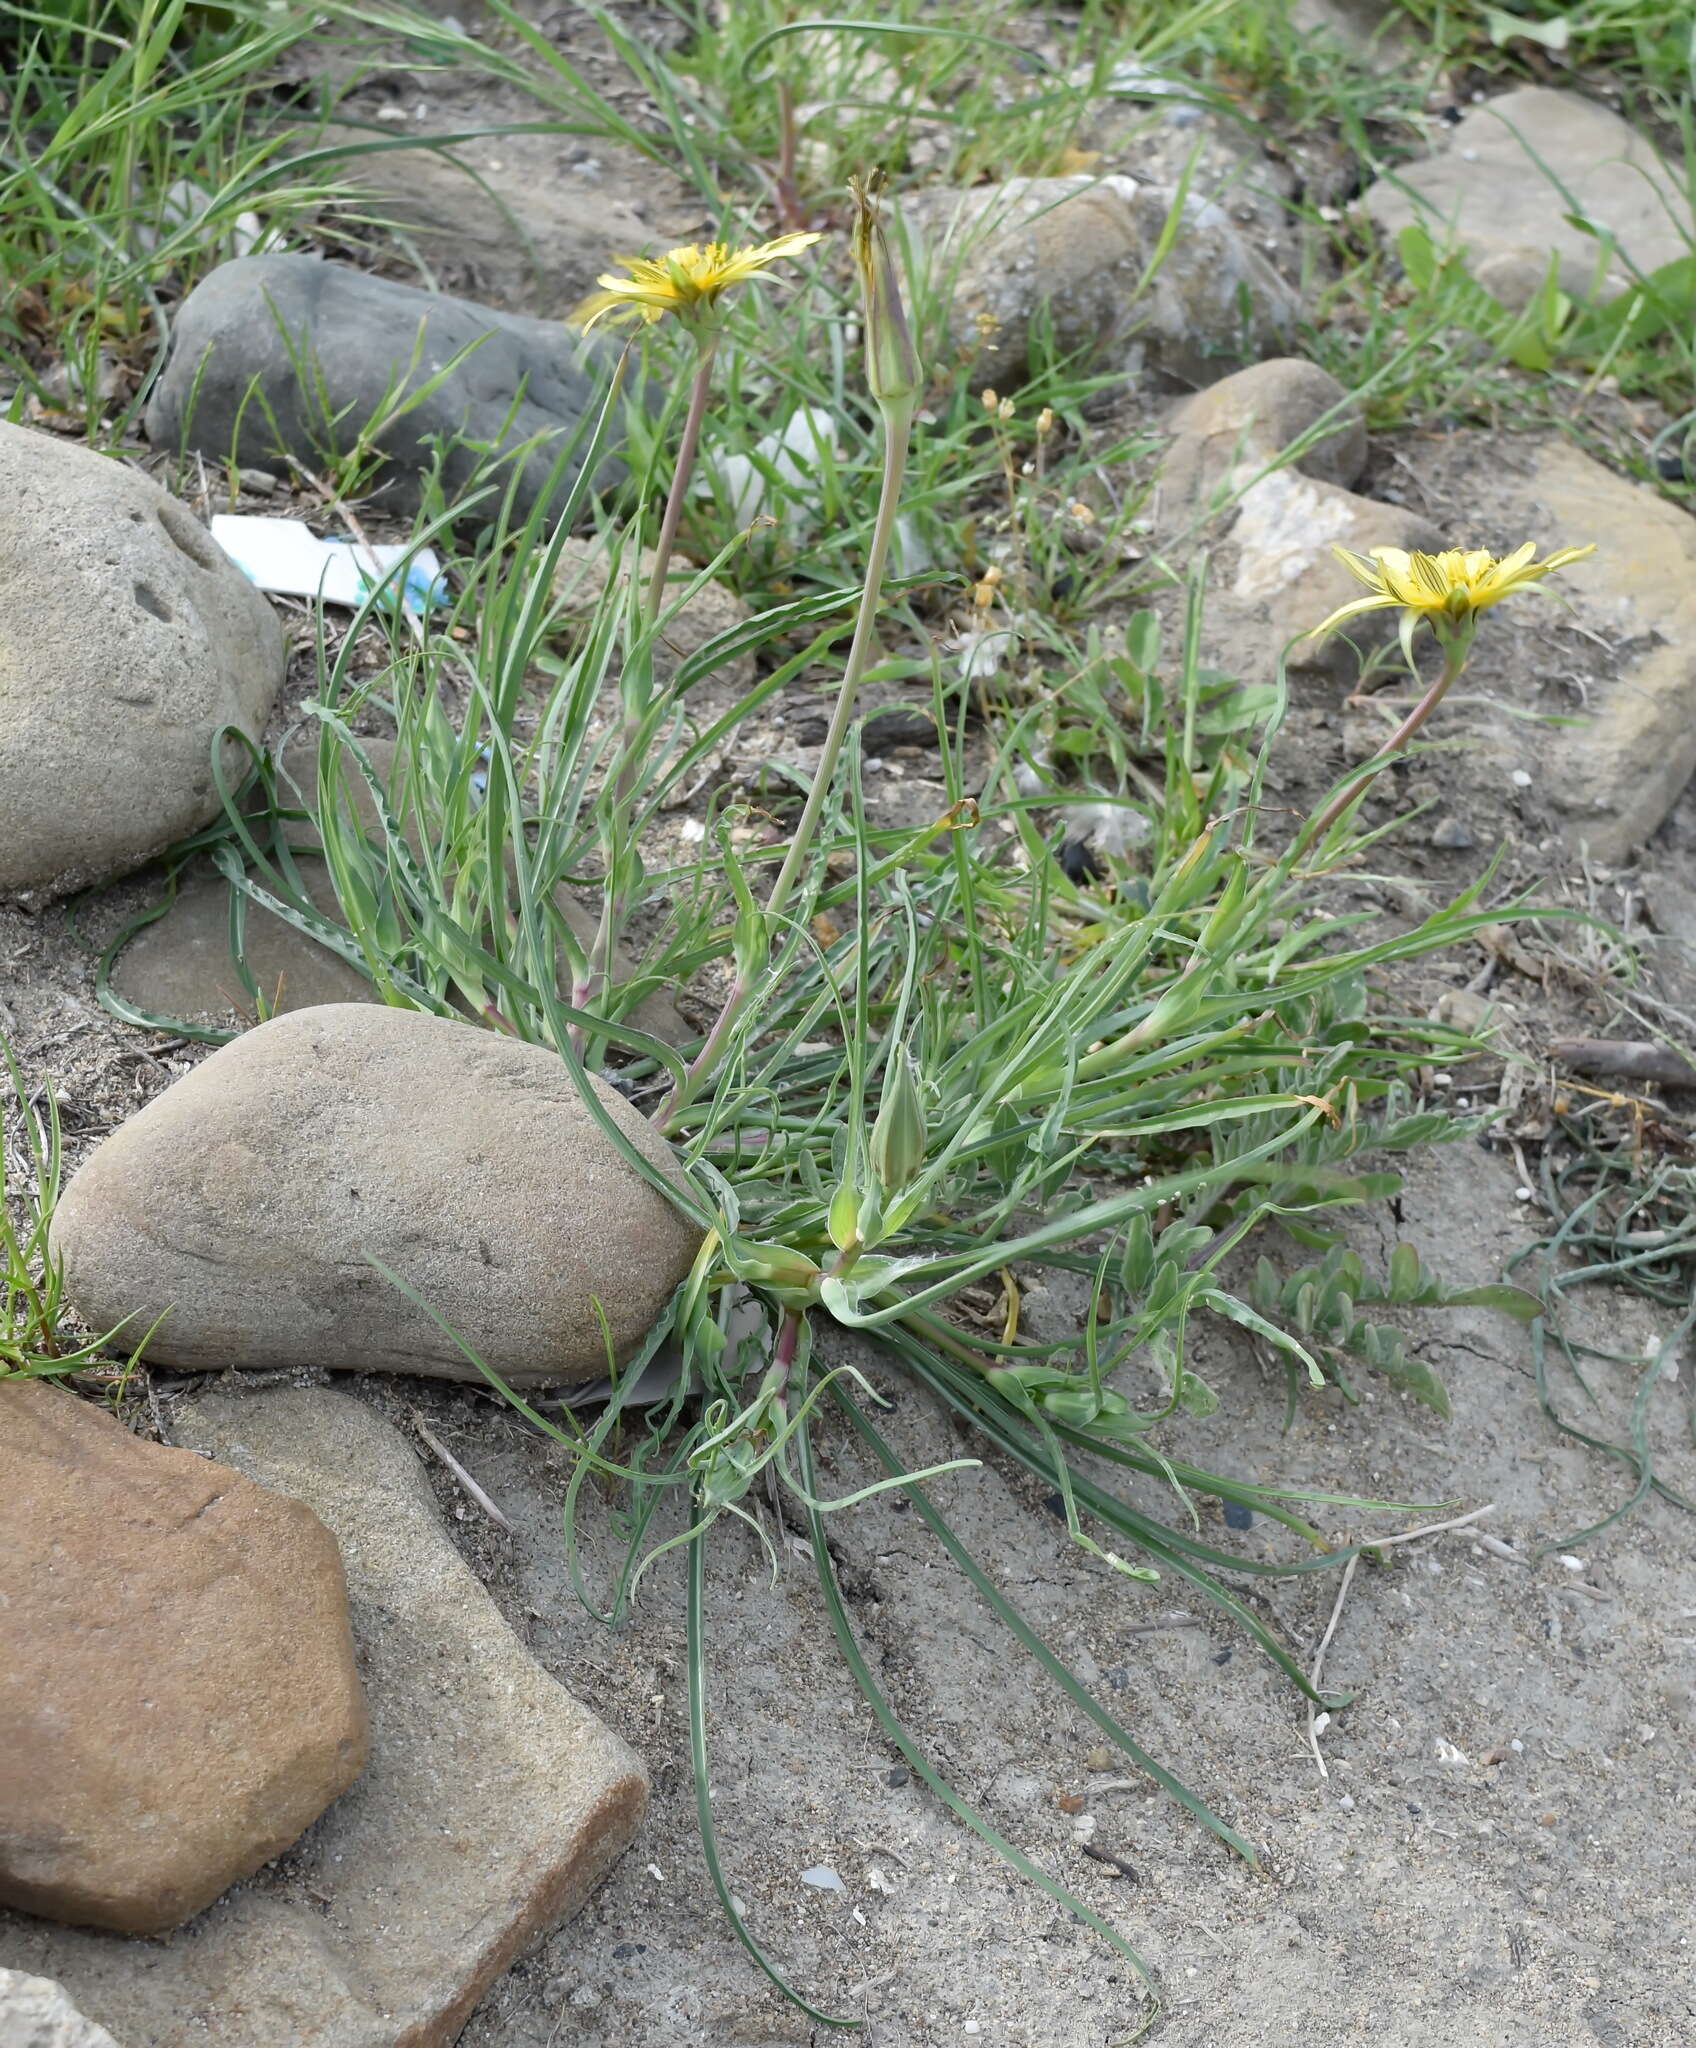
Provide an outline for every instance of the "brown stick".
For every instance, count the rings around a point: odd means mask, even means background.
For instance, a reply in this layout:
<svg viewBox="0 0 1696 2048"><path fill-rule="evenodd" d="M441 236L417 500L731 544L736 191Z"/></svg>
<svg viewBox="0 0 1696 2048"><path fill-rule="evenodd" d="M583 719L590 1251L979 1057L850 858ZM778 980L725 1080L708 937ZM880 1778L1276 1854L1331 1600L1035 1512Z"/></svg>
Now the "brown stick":
<svg viewBox="0 0 1696 2048"><path fill-rule="evenodd" d="M1579 1039L1554 1040L1548 1049L1551 1059L1577 1073L1685 1088L1696 1087L1696 1066L1668 1046L1646 1041Z"/></svg>

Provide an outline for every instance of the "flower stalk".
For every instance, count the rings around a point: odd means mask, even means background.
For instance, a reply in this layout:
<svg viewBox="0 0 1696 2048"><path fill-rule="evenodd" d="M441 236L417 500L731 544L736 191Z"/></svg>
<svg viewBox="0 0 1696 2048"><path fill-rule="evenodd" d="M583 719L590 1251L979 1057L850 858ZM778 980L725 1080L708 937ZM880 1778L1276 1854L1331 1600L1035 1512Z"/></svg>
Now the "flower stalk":
<svg viewBox="0 0 1696 2048"><path fill-rule="evenodd" d="M720 300L727 290L744 283L771 283L770 265L801 253L821 238L811 232L787 234L757 247L734 251L722 243L679 246L658 259L632 259L625 275L601 275L598 290L579 307L575 317L586 333L602 320L653 323L672 315L692 334L697 352L689 398L645 596L645 621L650 637L658 626L683 510L697 459L722 323ZM572 1007L586 1009L604 986L623 919L631 802L641 765L638 744L649 701L639 697L626 676L619 760L608 805L610 845L600 918L582 975L572 983ZM581 1054L587 1035L583 1026L572 1027L572 1044Z"/></svg>
<svg viewBox="0 0 1696 2048"><path fill-rule="evenodd" d="M872 651L889 552L894 535L913 422L924 378L905 312L899 277L877 210L883 175L875 173L851 186L857 210L852 250L860 273L868 387L881 412L884 432L882 482L850 652L809 792L783 862L764 906L766 960L739 962L731 992L697 1056L654 1117L657 1128L668 1132L713 1072L769 958L769 950L812 847Z"/></svg>
<svg viewBox="0 0 1696 2048"><path fill-rule="evenodd" d="M717 326L697 330L697 357L688 407L678 448L646 596L647 620L652 627L662 608L671 559L698 452L718 342Z"/></svg>
<svg viewBox="0 0 1696 2048"><path fill-rule="evenodd" d="M1444 642L1444 662L1440 674L1425 691L1380 752L1385 760L1399 753L1417 733L1465 669L1473 637L1470 620L1465 630L1451 635ZM1315 847L1322 846L1330 830L1366 792L1381 770L1379 766L1371 767L1336 796L1317 817L1309 820L1298 837L1295 856L1299 859Z"/></svg>

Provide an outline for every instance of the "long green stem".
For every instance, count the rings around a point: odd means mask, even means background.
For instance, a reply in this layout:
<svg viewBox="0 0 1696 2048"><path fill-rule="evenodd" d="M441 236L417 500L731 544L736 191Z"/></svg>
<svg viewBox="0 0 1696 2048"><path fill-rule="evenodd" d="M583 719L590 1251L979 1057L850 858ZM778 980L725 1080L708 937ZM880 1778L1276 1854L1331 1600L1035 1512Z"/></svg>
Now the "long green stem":
<svg viewBox="0 0 1696 2048"><path fill-rule="evenodd" d="M656 550L656 557L645 597L649 624L659 617L682 511L692 477L706 409L718 337L715 329L699 337L699 352L686 415Z"/></svg>
<svg viewBox="0 0 1696 2048"><path fill-rule="evenodd" d="M906 465L912 414L911 405L886 409L883 478L876 524L873 533L856 628L839 694L807 800L786 858L764 907L769 926L781 916L810 849L856 705L857 695L875 638L876 620Z"/></svg>
<svg viewBox="0 0 1696 2048"><path fill-rule="evenodd" d="M620 753L611 796L610 825L613 843L596 931L586 961L584 975L572 986L573 1007L586 1009L606 983L624 915L623 893L616 883L629 826L630 808L641 764L637 744L646 708L632 703L627 690L622 725ZM645 600L646 623L651 633L659 619L683 507L693 475L708 398L718 338L716 329L697 335L698 356ZM580 1054L587 1036L581 1026L571 1028L573 1045Z"/></svg>
<svg viewBox="0 0 1696 2048"><path fill-rule="evenodd" d="M1397 754L1420 728L1465 668L1471 641L1471 633L1460 633L1446 643L1444 665L1440 674L1414 706L1381 751L1385 758ZM1297 857L1323 842L1331 827L1365 792L1382 769L1373 766L1335 797L1320 815L1306 825L1297 842Z"/></svg>
<svg viewBox="0 0 1696 2048"><path fill-rule="evenodd" d="M884 462L879 507L871 541L854 636L834 710L807 799L782 866L763 908L769 939L786 907L811 847L854 711L875 636L876 621L906 466L914 403L903 399L884 405ZM668 1131L711 1074L755 986L756 973L743 968L683 1082L676 1085L653 1119L658 1129Z"/></svg>

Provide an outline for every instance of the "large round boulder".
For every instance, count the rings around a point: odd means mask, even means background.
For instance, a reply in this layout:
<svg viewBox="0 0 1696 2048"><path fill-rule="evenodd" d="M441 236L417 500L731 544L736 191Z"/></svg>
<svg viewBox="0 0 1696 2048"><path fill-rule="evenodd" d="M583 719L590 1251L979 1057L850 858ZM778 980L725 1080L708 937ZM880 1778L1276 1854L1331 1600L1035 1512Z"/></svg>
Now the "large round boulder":
<svg viewBox="0 0 1696 2048"><path fill-rule="evenodd" d="M281 1016L237 1038L165 1091L92 1153L60 1200L51 1236L72 1300L102 1330L125 1318L130 1343L159 1322L145 1352L150 1363L196 1370L309 1366L479 1380L462 1343L509 1384L584 1382L629 1358L689 1269L701 1235L675 1204L618 1149L555 1053L466 1023L396 1008L336 1004ZM662 1175L682 1181L669 1147L614 1089L591 1083L610 1122Z"/></svg>
<svg viewBox="0 0 1696 2048"><path fill-rule="evenodd" d="M188 509L139 472L77 444L0 422L0 848L0 893L55 894L127 872L218 814L212 755L217 732L229 724L257 738L263 731L284 676L285 642L276 614ZM225 748L232 775L241 767L240 749L232 739Z"/></svg>

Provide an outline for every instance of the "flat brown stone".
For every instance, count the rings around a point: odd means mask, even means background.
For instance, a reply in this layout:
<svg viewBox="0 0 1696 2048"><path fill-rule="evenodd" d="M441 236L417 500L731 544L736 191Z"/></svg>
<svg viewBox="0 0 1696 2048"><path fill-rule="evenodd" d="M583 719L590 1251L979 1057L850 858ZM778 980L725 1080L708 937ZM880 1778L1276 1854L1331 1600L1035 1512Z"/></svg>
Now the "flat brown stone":
<svg viewBox="0 0 1696 2048"><path fill-rule="evenodd" d="M0 1602L6 1636L0 1683L0 1902L55 1919L149 1935L170 1930L288 1847L360 1773L368 1736L336 1543L310 1509L189 1452L139 1441L96 1406L36 1379L0 1382Z"/></svg>
<svg viewBox="0 0 1696 2048"><path fill-rule="evenodd" d="M0 1951L17 1967L57 1978L82 2010L135 2048L447 2048L497 1977L536 1940L576 1911L633 1836L646 1806L647 1778L635 1754L529 1656L447 1536L420 1463L401 1434L361 1401L324 1389L278 1389L202 1396L177 1418L182 1438L310 1504L339 1540L371 1710L371 1758L363 1776L280 1865L226 1896L163 1947L0 1915Z"/></svg>

